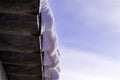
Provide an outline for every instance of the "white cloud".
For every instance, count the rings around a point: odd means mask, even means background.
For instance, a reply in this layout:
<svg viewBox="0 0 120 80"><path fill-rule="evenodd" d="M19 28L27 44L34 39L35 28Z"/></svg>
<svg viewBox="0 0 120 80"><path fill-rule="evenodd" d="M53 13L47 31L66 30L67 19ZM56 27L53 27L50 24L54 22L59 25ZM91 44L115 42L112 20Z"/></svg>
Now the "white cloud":
<svg viewBox="0 0 120 80"><path fill-rule="evenodd" d="M71 14L71 16L74 16L78 22L82 17L84 22L85 19L85 23L91 27L93 25L99 23L97 24L101 24L102 25L94 26L95 27L99 27L103 26L103 24L107 25L103 27L113 28L111 29L114 30L116 32L120 32L120 14L119 16L120 12L120 0L68 0L64 1L64 2L62 6L62 8L64 8L63 12L66 12L63 14L67 15Z"/></svg>
<svg viewBox="0 0 120 80"><path fill-rule="evenodd" d="M61 75L61 80L119 80L120 78L119 73L120 75L120 62L119 62L120 60L114 59L116 58L111 58L106 56L95 53L91 53L91 52L84 51L72 49L62 47L61 50L61 66L62 70Z"/></svg>

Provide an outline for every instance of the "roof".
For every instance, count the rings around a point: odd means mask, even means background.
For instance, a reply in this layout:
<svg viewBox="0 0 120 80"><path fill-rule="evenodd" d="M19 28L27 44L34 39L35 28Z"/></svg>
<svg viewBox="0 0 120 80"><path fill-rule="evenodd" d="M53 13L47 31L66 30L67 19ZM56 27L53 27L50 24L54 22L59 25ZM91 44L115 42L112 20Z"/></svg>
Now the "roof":
<svg viewBox="0 0 120 80"><path fill-rule="evenodd" d="M42 59L41 49L40 33L39 35L40 30L38 30L37 19L37 15L39 12L39 0L1 0L0 3L0 59L2 63L8 78L8 80L42 80Z"/></svg>

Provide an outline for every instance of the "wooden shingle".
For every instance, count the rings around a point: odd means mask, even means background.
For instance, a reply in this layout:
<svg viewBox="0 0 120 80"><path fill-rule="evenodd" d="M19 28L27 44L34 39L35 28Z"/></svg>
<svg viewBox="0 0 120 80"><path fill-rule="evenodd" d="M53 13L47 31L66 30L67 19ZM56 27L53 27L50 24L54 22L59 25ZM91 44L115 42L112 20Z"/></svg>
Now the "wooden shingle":
<svg viewBox="0 0 120 80"><path fill-rule="evenodd" d="M37 17L39 13L40 0L0 0L0 61L1 61L7 75L8 79L9 80L43 80L43 78L42 73L43 75L42 60L41 43L40 26L37 25Z"/></svg>
<svg viewBox="0 0 120 80"><path fill-rule="evenodd" d="M39 7L39 2L41 1L37 0L0 0L0 13L10 13L23 14L33 14L38 13Z"/></svg>

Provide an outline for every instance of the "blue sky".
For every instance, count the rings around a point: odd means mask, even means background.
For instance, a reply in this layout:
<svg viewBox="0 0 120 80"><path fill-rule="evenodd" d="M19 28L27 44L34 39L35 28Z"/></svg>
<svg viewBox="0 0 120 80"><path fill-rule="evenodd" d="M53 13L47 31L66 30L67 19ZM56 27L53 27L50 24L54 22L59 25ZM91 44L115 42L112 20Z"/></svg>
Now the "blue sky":
<svg viewBox="0 0 120 80"><path fill-rule="evenodd" d="M54 14L56 23L56 27L59 39L59 45L61 53L61 70L62 68L61 74L61 78L60 80L108 80L119 80L120 78L119 74L120 74L120 48L120 9L120 1L118 0L50 0L51 7Z"/></svg>

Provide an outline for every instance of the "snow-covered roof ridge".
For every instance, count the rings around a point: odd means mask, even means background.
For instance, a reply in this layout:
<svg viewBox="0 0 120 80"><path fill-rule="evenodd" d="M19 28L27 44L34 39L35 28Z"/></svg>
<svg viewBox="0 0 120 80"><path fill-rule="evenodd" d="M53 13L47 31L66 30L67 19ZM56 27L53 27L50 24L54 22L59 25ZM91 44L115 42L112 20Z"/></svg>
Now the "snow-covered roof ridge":
<svg viewBox="0 0 120 80"><path fill-rule="evenodd" d="M43 41L43 45L42 49L44 53L44 63L43 61L44 65L43 63L44 67L44 74L45 80L58 80L59 78L59 71L60 73L59 66L59 62L60 56L58 50L58 45L57 34L55 30L55 26L54 19L53 15L48 2L47 0L42 0L41 3L41 7L42 21Z"/></svg>

